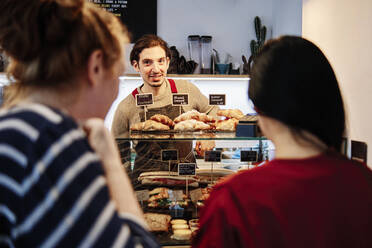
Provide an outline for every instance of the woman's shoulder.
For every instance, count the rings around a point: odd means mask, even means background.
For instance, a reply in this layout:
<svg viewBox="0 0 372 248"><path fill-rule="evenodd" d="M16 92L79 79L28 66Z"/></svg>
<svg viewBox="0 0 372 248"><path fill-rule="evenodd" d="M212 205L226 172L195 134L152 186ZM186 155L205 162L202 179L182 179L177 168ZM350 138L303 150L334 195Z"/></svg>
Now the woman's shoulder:
<svg viewBox="0 0 372 248"><path fill-rule="evenodd" d="M239 191L243 189L248 191L252 187L256 187L262 182L262 178L266 178L268 175L273 173L271 170L271 164L264 164L264 165L251 169L240 170L235 173L228 176L224 177L214 186L214 190L218 191L221 190L226 190Z"/></svg>
<svg viewBox="0 0 372 248"><path fill-rule="evenodd" d="M23 133L27 137L34 141L47 129L54 130L58 130L61 125L73 127L77 127L76 122L70 117L64 113L60 110L47 106L40 104L26 104L18 105L6 110L1 111L0 116L1 127L0 130L6 130L18 133Z"/></svg>

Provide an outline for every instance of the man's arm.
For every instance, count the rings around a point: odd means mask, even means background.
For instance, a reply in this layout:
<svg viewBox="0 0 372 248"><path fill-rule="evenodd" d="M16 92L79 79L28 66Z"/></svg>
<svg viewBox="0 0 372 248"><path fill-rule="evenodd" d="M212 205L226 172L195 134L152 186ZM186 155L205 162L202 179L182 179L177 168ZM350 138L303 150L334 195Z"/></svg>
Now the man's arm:
<svg viewBox="0 0 372 248"><path fill-rule="evenodd" d="M128 114L125 107L126 103L125 98L118 106L115 112L111 128L111 131L114 137L119 137L117 136L125 135L129 133L129 123Z"/></svg>
<svg viewBox="0 0 372 248"><path fill-rule="evenodd" d="M129 135L129 112L125 110L130 108L127 103L127 99L124 99L118 106L115 112L114 118L112 124L111 132L115 138L124 137L128 137ZM130 164L131 155L130 142L126 140L116 140L118 147L120 155L121 161L127 172L128 173L132 172L131 171Z"/></svg>

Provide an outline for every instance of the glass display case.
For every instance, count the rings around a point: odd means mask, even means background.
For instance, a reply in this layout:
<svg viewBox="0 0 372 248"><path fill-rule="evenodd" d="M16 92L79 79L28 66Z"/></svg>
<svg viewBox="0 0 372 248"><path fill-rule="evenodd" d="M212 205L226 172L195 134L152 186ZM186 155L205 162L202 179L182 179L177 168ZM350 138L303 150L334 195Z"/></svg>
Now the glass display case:
<svg viewBox="0 0 372 248"><path fill-rule="evenodd" d="M274 148L271 142L264 137L237 137L235 132L200 131L196 132L178 132L171 130L169 131L144 131L132 132L126 137L121 137L116 139L121 155L123 163L131 179L146 220L151 230L156 236L161 245L166 246L189 245L193 235L197 229L197 223L200 210L212 189L213 185L242 170L247 170L261 165L273 156ZM202 143L215 147L213 149L202 154L196 152L195 148Z"/></svg>

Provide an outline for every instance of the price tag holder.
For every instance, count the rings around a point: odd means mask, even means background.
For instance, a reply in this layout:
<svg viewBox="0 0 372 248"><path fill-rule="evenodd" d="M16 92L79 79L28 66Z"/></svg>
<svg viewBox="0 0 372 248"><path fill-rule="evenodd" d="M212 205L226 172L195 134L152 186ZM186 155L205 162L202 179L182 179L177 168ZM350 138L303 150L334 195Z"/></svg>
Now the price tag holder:
<svg viewBox="0 0 372 248"><path fill-rule="evenodd" d="M258 152L256 151L241 151L240 158L242 163L243 162L257 162L258 158Z"/></svg>
<svg viewBox="0 0 372 248"><path fill-rule="evenodd" d="M206 151L205 154L204 158L205 162L221 162L221 151Z"/></svg>
<svg viewBox="0 0 372 248"><path fill-rule="evenodd" d="M173 190L173 194L175 201L183 201L184 199L184 194L182 190Z"/></svg>
<svg viewBox="0 0 372 248"><path fill-rule="evenodd" d="M184 106L189 105L189 94L172 94L172 105L175 106Z"/></svg>
<svg viewBox="0 0 372 248"><path fill-rule="evenodd" d="M190 195L191 201L195 203L196 202L202 198L202 192L200 188L190 191Z"/></svg>
<svg viewBox="0 0 372 248"><path fill-rule="evenodd" d="M138 201L140 201L140 202L149 200L149 190L141 190L139 191L135 191Z"/></svg>
<svg viewBox="0 0 372 248"><path fill-rule="evenodd" d="M226 95L224 94L210 94L209 97L209 105L226 105Z"/></svg>
<svg viewBox="0 0 372 248"><path fill-rule="evenodd" d="M165 150L161 150L161 160L164 161L178 161L179 159L178 150L174 149L163 149Z"/></svg>
<svg viewBox="0 0 372 248"><path fill-rule="evenodd" d="M149 94L137 94L136 97L136 105L137 107L140 106L152 105L153 103L153 94L151 93L147 93Z"/></svg>
<svg viewBox="0 0 372 248"><path fill-rule="evenodd" d="M178 166L178 175L181 176L187 176L196 175L196 163L179 163Z"/></svg>

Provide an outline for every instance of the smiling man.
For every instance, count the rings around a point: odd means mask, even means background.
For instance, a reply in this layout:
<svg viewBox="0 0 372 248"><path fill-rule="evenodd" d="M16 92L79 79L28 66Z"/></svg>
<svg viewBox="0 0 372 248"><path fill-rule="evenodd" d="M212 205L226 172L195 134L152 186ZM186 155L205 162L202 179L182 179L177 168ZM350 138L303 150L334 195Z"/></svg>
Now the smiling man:
<svg viewBox="0 0 372 248"><path fill-rule="evenodd" d="M154 35L145 35L137 41L134 45L130 55L130 61L135 70L142 76L143 84L137 88L120 103L115 114L112 126L112 133L117 137L128 135L130 127L135 123L142 122L148 119L155 114L162 114L167 116L173 120L182 113L195 109L200 112L215 116L219 107L209 105L207 97L203 95L197 87L191 83L185 80L173 80L167 77L167 71L169 66L171 55L170 50L166 42L159 37ZM192 142L148 142L139 142L135 147L137 155L133 173L135 180L141 172L151 170L168 170L168 162L162 163L160 153L161 149L178 149L181 162L194 162L194 157L192 153ZM152 93L153 97L153 104L146 107L140 106L136 106L136 102L135 98L137 94L144 94L147 93ZM189 94L189 104L184 106L172 106L172 94L177 93ZM206 150L213 148L214 142L197 142L195 149L200 153Z"/></svg>

